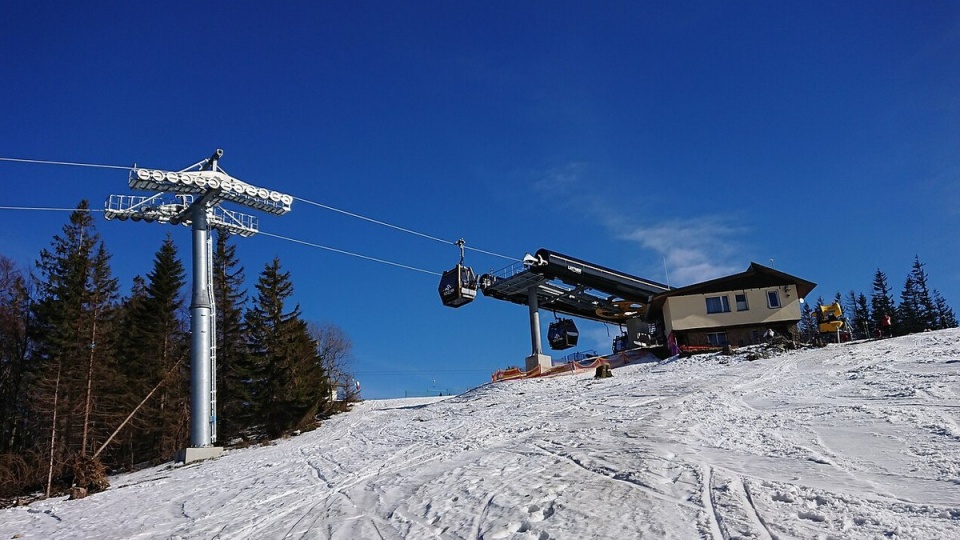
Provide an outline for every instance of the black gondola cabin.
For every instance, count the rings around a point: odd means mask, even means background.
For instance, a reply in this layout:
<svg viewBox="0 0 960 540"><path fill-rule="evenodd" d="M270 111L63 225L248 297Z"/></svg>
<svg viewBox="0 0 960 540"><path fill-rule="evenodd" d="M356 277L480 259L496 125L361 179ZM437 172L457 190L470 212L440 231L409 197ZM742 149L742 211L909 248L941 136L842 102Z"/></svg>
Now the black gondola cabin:
<svg viewBox="0 0 960 540"><path fill-rule="evenodd" d="M442 301L445 306L456 308L464 305L474 300L477 294L478 282L476 275L470 267L459 264L451 270L443 272L438 289Z"/></svg>
<svg viewBox="0 0 960 540"><path fill-rule="evenodd" d="M564 318L550 323L548 330L548 340L552 349L557 350L562 350L576 346L578 341L579 333L577 328L573 320Z"/></svg>

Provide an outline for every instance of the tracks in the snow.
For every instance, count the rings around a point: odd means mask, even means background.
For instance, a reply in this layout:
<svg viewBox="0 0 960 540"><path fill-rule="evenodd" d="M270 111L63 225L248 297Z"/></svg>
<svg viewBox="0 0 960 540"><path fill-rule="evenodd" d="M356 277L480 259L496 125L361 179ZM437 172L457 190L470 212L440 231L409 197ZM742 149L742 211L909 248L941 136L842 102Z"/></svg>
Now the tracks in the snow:
<svg viewBox="0 0 960 540"><path fill-rule="evenodd" d="M710 533L714 538L726 540L733 538L751 537L771 540L775 538L760 514L751 496L749 487L745 478L730 471L705 464L701 466L703 489L703 505L710 521L709 527Z"/></svg>

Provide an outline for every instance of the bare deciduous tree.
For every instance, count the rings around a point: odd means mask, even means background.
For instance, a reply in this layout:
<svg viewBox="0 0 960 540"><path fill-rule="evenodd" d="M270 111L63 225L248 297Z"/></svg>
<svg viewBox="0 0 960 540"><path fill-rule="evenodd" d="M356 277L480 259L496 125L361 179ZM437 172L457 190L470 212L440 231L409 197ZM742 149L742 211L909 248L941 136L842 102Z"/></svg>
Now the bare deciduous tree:
<svg viewBox="0 0 960 540"><path fill-rule="evenodd" d="M360 392L355 383L353 376L350 372L350 366L352 347L352 343L344 331L339 327L331 323L315 323L311 322L308 326L311 337L316 341L321 365L326 375L330 380L331 387L343 392L346 402L358 401L360 397Z"/></svg>

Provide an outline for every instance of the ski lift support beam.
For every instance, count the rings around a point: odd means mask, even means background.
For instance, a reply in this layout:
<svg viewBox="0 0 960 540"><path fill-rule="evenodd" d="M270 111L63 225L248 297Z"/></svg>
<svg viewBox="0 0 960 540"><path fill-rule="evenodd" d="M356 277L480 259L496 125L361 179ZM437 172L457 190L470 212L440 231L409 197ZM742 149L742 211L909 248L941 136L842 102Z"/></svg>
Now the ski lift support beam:
<svg viewBox="0 0 960 540"><path fill-rule="evenodd" d="M533 255L525 256L523 262L509 266L496 273L481 275L478 285L485 296L528 306L530 314L531 355L526 358L526 371L536 368L549 369L552 360L542 352L538 308L543 307L558 313L606 323L622 323L629 319L645 316L647 306L655 295L671 290L669 286L640 278L541 248Z"/></svg>
<svg viewBox="0 0 960 540"><path fill-rule="evenodd" d="M538 305L561 314L605 323L622 321L633 317L657 295L672 290L669 286L614 270L569 256L540 248L533 256L526 256L523 264L516 263L495 273L483 274L480 278L480 288L485 296L522 305L529 305L528 289L536 286Z"/></svg>

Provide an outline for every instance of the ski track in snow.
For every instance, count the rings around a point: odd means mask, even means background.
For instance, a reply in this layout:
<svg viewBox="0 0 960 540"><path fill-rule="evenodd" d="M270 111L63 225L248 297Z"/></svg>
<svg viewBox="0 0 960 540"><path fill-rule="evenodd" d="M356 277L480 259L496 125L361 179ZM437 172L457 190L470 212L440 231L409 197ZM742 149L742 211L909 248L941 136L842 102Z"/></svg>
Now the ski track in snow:
<svg viewBox="0 0 960 540"><path fill-rule="evenodd" d="M166 466L115 477L110 490L76 502L58 498L0 512L0 538L249 539L476 539L687 538L720 539L960 538L960 329L892 339L835 345L757 360L711 355L628 366L614 370L614 378L597 380L586 374L485 385L455 397L370 401L324 422L317 430L261 447L229 451L221 459L180 467Z"/></svg>

